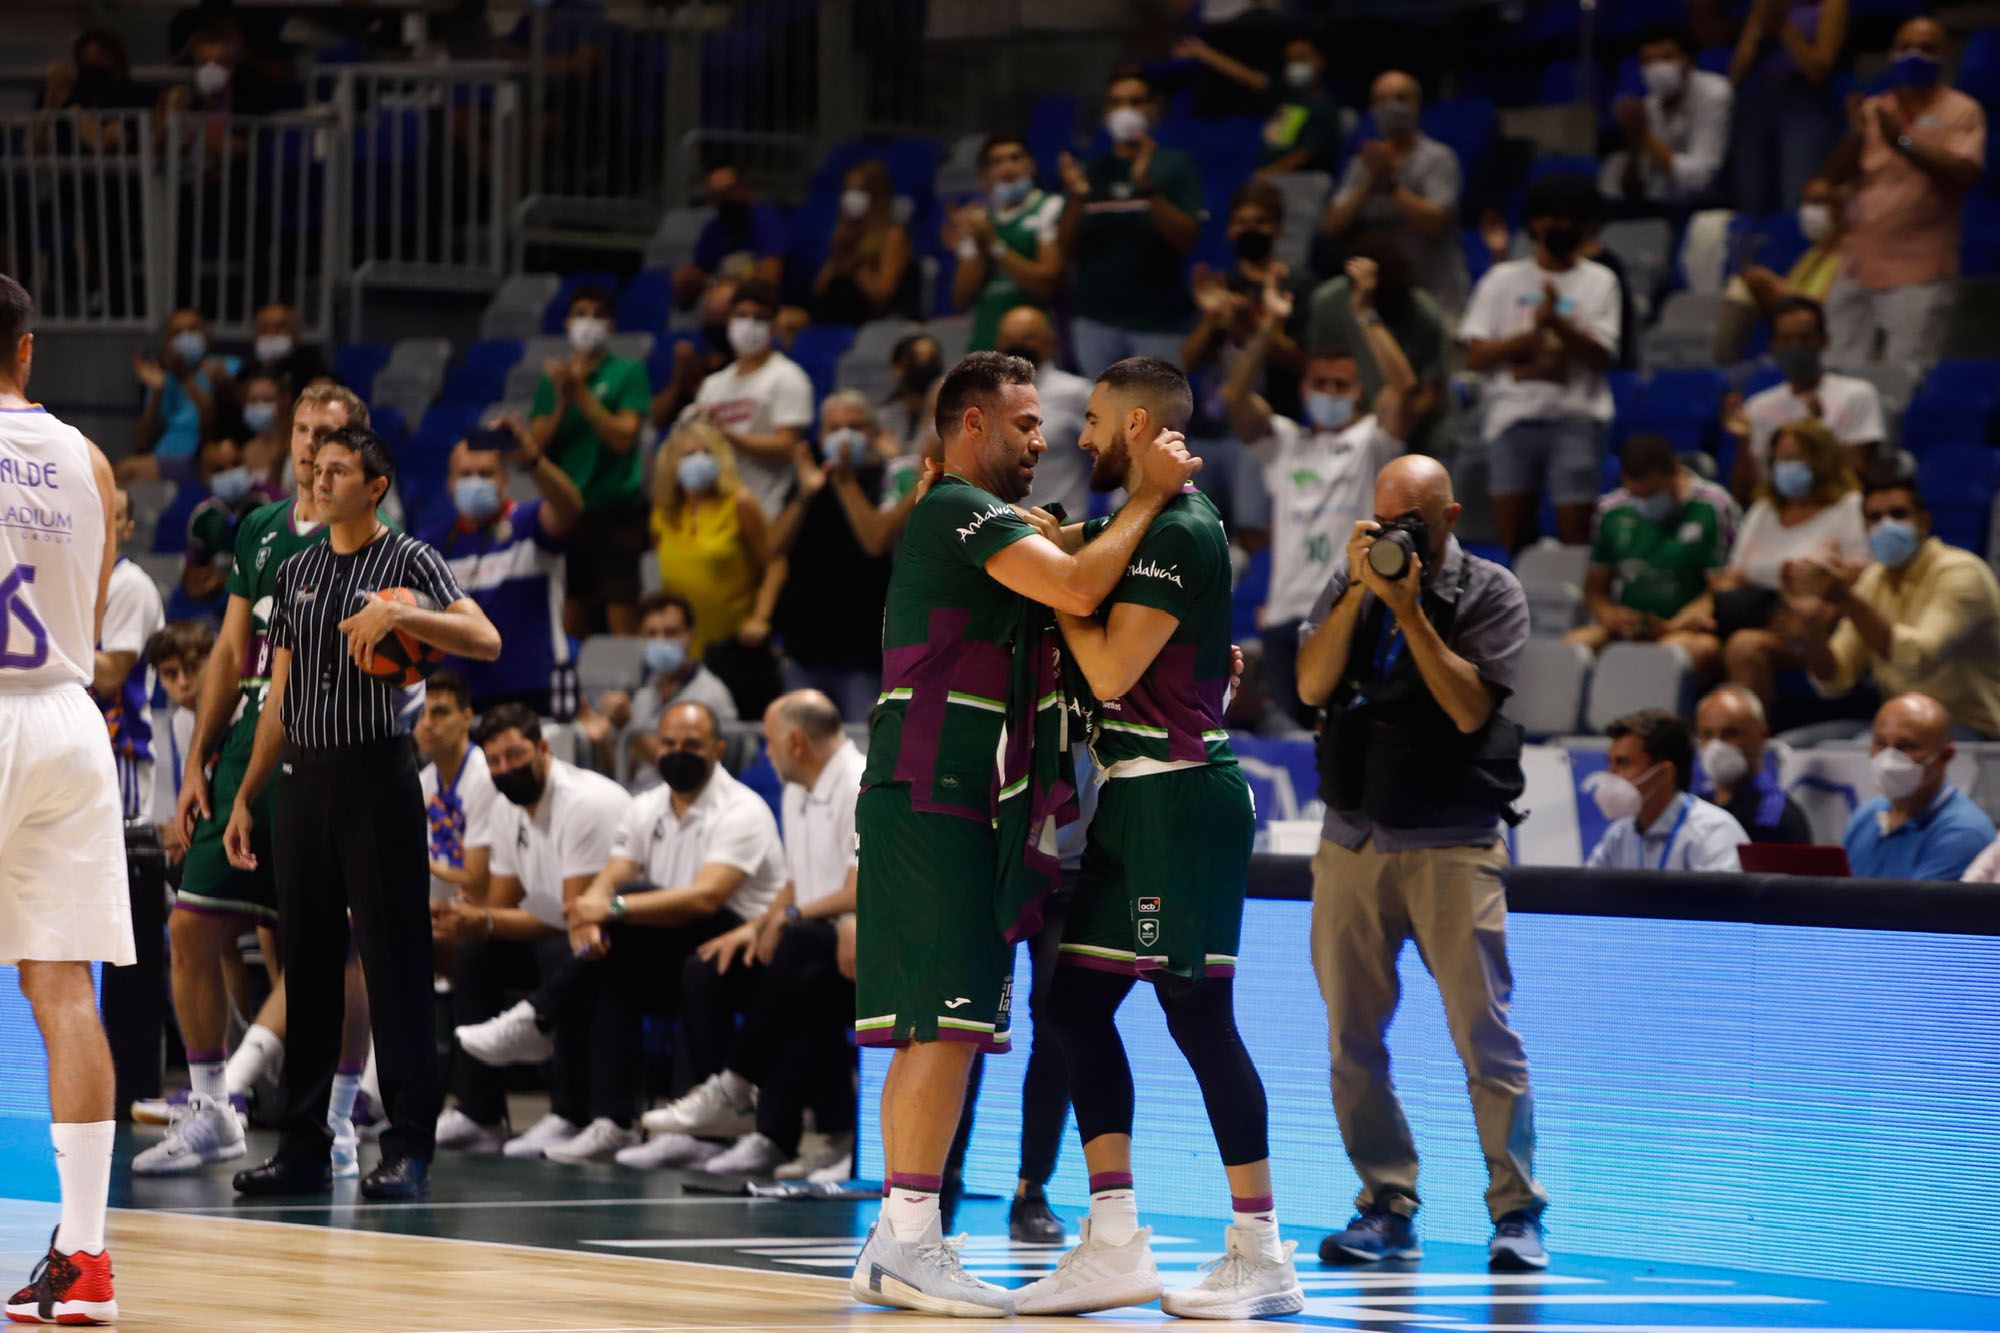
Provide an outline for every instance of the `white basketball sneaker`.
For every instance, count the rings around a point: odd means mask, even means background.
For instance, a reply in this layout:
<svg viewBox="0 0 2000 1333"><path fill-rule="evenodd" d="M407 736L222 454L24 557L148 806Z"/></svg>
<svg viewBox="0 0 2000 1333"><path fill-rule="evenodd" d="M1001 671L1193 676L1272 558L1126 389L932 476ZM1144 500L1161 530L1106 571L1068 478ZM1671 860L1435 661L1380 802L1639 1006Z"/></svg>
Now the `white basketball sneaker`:
<svg viewBox="0 0 2000 1333"><path fill-rule="evenodd" d="M1303 1311L1305 1297L1297 1278L1292 1259L1297 1242L1283 1242L1280 1259L1264 1255L1255 1238L1245 1229L1231 1224L1226 1230L1226 1254L1204 1266L1208 1275L1195 1287L1165 1293L1159 1301L1163 1312L1181 1318L1241 1320L1286 1316Z"/></svg>
<svg viewBox="0 0 2000 1333"><path fill-rule="evenodd" d="M545 1115L526 1131L510 1139L503 1145L502 1152L507 1158L524 1159L542 1158L549 1147L568 1141L580 1132L580 1127L552 1112Z"/></svg>
<svg viewBox="0 0 2000 1333"><path fill-rule="evenodd" d="M577 1165L590 1162L611 1161L619 1150L635 1145L639 1142L639 1132L633 1128L622 1127L608 1117L595 1118L581 1133L560 1143L547 1146L543 1154L546 1160L568 1165Z"/></svg>
<svg viewBox="0 0 2000 1333"><path fill-rule="evenodd" d="M682 1134L655 1134L644 1142L620 1149L614 1156L618 1164L637 1170L652 1170L672 1167L695 1168L725 1151L721 1145Z"/></svg>
<svg viewBox="0 0 2000 1333"><path fill-rule="evenodd" d="M755 1131L739 1139L729 1149L711 1158L700 1166L701 1171L713 1174L739 1174L759 1177L768 1175L786 1161L785 1156L773 1141L764 1135Z"/></svg>
<svg viewBox="0 0 2000 1333"><path fill-rule="evenodd" d="M1141 1228L1121 1246L1094 1240L1090 1218L1081 1222L1081 1243L1063 1255L1054 1272L1013 1292L1015 1312L1021 1315L1052 1315L1075 1314L1148 1304L1162 1297L1161 1277L1149 1247L1151 1228Z"/></svg>
<svg viewBox="0 0 2000 1333"><path fill-rule="evenodd" d="M981 1318L1009 1317L1014 1311L1011 1292L980 1280L965 1271L959 1251L963 1238L944 1240L940 1222L934 1221L923 1239L915 1243L897 1242L886 1222L878 1220L864 1245L850 1281L855 1299L872 1305L958 1317Z"/></svg>
<svg viewBox="0 0 2000 1333"><path fill-rule="evenodd" d="M230 1107L192 1095L185 1104L176 1108L165 1137L133 1158L132 1171L137 1176L159 1176L191 1173L203 1165L242 1157L247 1149L243 1129Z"/></svg>
<svg viewBox="0 0 2000 1333"><path fill-rule="evenodd" d="M491 1066L539 1063L550 1058L555 1050L553 1038L538 1026L534 1008L528 1000L522 1000L496 1017L480 1023L455 1028L455 1035L465 1052L482 1063Z"/></svg>
<svg viewBox="0 0 2000 1333"><path fill-rule="evenodd" d="M680 1098L666 1106L646 1112L642 1118L644 1128L654 1134L681 1134L734 1141L755 1130L755 1088L738 1076L725 1072L712 1076Z"/></svg>

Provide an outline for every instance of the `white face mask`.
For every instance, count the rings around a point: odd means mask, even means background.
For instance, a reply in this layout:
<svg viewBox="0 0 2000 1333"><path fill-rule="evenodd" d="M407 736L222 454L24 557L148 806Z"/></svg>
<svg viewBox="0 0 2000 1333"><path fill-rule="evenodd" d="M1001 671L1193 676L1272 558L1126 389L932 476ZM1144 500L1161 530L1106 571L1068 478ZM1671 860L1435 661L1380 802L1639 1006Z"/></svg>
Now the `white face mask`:
<svg viewBox="0 0 2000 1333"><path fill-rule="evenodd" d="M1105 120L1106 130L1115 142L1127 143L1141 138L1149 130L1149 121L1145 112L1137 108L1122 106L1108 111Z"/></svg>
<svg viewBox="0 0 2000 1333"><path fill-rule="evenodd" d="M1612 821L1636 817L1645 802L1638 783L1607 771L1598 778L1592 790L1593 799L1606 819ZM1659 770L1657 764L1640 775L1639 782L1644 782Z"/></svg>
<svg viewBox="0 0 2000 1333"><path fill-rule="evenodd" d="M1686 78L1686 69L1680 62L1672 60L1654 60L1643 65L1640 72L1642 82L1650 94L1664 98L1673 98L1683 89Z"/></svg>
<svg viewBox="0 0 2000 1333"><path fill-rule="evenodd" d="M228 66L220 62L210 61L198 66L194 74L194 81L197 88L203 95L212 97L218 95L227 88L231 80L231 72Z"/></svg>
<svg viewBox="0 0 2000 1333"><path fill-rule="evenodd" d="M294 349L294 340L289 334L267 334L256 336L254 344L256 357L259 362L267 364L281 361L290 355Z"/></svg>
<svg viewBox="0 0 2000 1333"><path fill-rule="evenodd" d="M594 354L605 346L611 334L610 322L602 318L578 316L570 320L567 327L567 335L573 348L586 355Z"/></svg>
<svg viewBox="0 0 2000 1333"><path fill-rule="evenodd" d="M1719 786L1733 786L1749 772L1747 757L1740 748L1717 738L1703 743L1698 753L1704 772Z"/></svg>
<svg viewBox="0 0 2000 1333"><path fill-rule="evenodd" d="M1921 787L1925 779L1925 767L1900 750L1886 748L1871 756L1871 768L1878 787L1884 796L1893 801L1907 798Z"/></svg>
<svg viewBox="0 0 2000 1333"><path fill-rule="evenodd" d="M840 195L839 207L842 217L852 220L858 220L866 216L871 206L871 197L867 191L859 188L848 188Z"/></svg>
<svg viewBox="0 0 2000 1333"><path fill-rule="evenodd" d="M767 350L771 342L771 325L769 321L747 316L730 318L727 335L732 351L739 357L755 356Z"/></svg>
<svg viewBox="0 0 2000 1333"><path fill-rule="evenodd" d="M1834 216L1832 207L1824 203L1809 202L1801 204L1798 211L1798 222L1802 233L1807 240L1816 243L1824 240L1831 235L1834 229Z"/></svg>

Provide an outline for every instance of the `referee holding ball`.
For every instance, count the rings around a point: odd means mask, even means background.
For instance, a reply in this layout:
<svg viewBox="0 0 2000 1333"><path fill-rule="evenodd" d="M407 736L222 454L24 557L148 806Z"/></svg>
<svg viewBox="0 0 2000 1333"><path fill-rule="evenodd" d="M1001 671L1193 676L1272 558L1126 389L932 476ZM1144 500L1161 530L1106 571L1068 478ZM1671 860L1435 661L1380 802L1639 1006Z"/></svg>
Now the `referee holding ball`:
<svg viewBox="0 0 2000 1333"><path fill-rule="evenodd" d="M326 1191L331 1137L324 1116L338 1055L349 921L366 976L373 1032L389 1128L382 1137L382 1161L360 1184L370 1199L415 1199L425 1195L442 1090L433 1037L426 827L415 752L402 720L403 668L427 646L440 652L489 661L500 655L500 636L434 549L383 524L375 514L393 478L394 462L380 436L352 425L323 436L314 462L314 499L329 539L291 557L278 571L270 620L270 684L252 755L229 816L223 844L233 865L254 869L251 806L282 757L286 780L279 786L273 839L288 1017L285 1105L279 1149L269 1163L237 1174L237 1190L260 1195Z"/></svg>

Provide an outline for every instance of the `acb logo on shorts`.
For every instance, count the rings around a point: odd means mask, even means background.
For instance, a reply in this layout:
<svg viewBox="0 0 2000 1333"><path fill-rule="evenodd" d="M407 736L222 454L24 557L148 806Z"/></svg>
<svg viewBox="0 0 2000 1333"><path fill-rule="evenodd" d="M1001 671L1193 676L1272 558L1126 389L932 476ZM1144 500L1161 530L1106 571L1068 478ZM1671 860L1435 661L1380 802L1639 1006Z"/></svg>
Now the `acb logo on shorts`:
<svg viewBox="0 0 2000 1333"><path fill-rule="evenodd" d="M1136 911L1142 914L1155 914L1161 911L1161 898L1156 897L1142 897L1137 900Z"/></svg>
<svg viewBox="0 0 2000 1333"><path fill-rule="evenodd" d="M1148 918L1137 923L1137 937L1140 944L1149 947L1157 945L1160 934L1160 924L1157 920Z"/></svg>

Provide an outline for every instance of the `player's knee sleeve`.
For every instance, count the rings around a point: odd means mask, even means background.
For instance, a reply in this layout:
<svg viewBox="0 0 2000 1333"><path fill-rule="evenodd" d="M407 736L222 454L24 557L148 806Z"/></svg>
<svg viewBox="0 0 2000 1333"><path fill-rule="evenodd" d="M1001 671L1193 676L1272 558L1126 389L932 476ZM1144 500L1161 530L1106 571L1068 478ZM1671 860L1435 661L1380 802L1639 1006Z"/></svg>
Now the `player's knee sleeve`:
<svg viewBox="0 0 2000 1333"><path fill-rule="evenodd" d="M1131 1134L1134 1111L1134 1088L1126 1055L1115 1021L1116 1011L1134 984L1130 977L1073 966L1060 967L1051 989L1046 1018L1056 1034L1067 1068L1088 1071L1087 1076L1072 1080L1071 1096L1082 1141L1086 1143L1105 1133Z"/></svg>
<svg viewBox="0 0 2000 1333"><path fill-rule="evenodd" d="M1156 990L1171 1034L1197 1079L1224 1164L1236 1167L1268 1158L1268 1107L1262 1082L1241 1040L1233 1015L1233 979L1225 977L1196 980L1168 977L1156 983Z"/></svg>

